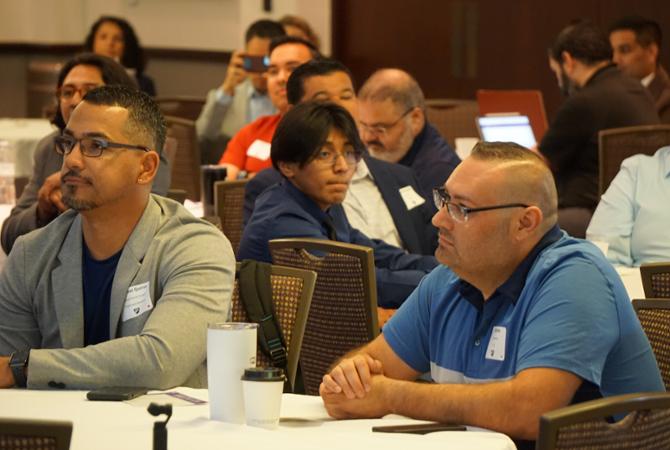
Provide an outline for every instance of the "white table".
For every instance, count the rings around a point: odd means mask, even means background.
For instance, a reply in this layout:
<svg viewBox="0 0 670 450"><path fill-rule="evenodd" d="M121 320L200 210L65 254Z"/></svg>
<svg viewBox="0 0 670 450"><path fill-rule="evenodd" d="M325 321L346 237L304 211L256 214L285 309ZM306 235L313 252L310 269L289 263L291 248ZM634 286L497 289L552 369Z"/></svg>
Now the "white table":
<svg viewBox="0 0 670 450"><path fill-rule="evenodd" d="M168 424L168 446L171 450L216 449L226 448L242 450L263 448L275 450L290 449L321 450L346 448L357 449L404 450L507 449L512 450L516 448L511 439L503 434L481 430L441 432L424 435L373 433L371 427L379 424L390 425L420 422L398 416L389 416L383 419L335 421L329 418L319 397L284 395L279 428L272 431L208 420L208 405L174 406L172 418ZM86 400L84 391L35 391L13 389L0 391L0 417L66 420L74 422L71 450L96 449L151 449L152 424L156 419L148 414L145 407L132 403L148 404L147 396L128 402L91 402ZM178 391L197 398L207 399L207 391L179 387Z"/></svg>
<svg viewBox="0 0 670 450"><path fill-rule="evenodd" d="M636 299L644 299L645 296L639 267L633 267L615 266L616 269L622 280L628 294L631 300Z"/></svg>
<svg viewBox="0 0 670 450"><path fill-rule="evenodd" d="M10 147L14 149L15 173L15 177L30 177L32 173L33 161L33 156L38 142L44 137L56 129L47 119L34 119L22 118L18 119L8 118L2 118L0 121L0 140L4 140L10 142Z"/></svg>

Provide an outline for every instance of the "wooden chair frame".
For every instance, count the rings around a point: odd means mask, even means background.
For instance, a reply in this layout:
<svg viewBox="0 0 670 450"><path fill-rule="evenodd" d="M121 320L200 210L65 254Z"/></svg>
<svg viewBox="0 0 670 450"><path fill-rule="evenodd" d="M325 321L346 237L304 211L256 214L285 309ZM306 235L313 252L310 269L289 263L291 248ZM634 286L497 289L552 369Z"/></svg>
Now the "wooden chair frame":
<svg viewBox="0 0 670 450"><path fill-rule="evenodd" d="M244 199L245 187L250 179L242 179L244 180L222 181L216 181L213 186L214 192L214 212L221 220L222 229L224 233L230 241L233 247L233 251L237 254L244 227L243 221L244 207ZM237 190L241 193L239 208L234 209L227 205L225 200L228 192Z"/></svg>
<svg viewBox="0 0 670 450"><path fill-rule="evenodd" d="M658 274L670 274L670 262L660 262L656 263L651 263L640 265L640 273L645 297L650 298L658 298L662 297L659 293L655 292L652 285L652 276Z"/></svg>
<svg viewBox="0 0 670 450"><path fill-rule="evenodd" d="M187 198L193 201L200 201L201 193L200 168L201 162L200 151L195 130L195 122L183 118L165 115L164 117L167 125L169 138L173 138L177 140L177 148L173 163L171 167L171 188L187 190ZM178 139L171 134L171 130L174 125L186 128L191 129L190 138L189 149L180 144ZM191 160L189 164L182 164L181 161L190 158ZM178 171L186 170L186 176ZM188 156L183 153L190 152Z"/></svg>
<svg viewBox="0 0 670 450"><path fill-rule="evenodd" d="M645 299L633 299L632 304L639 317L641 311L650 310L669 310L668 315L669 319L667 325L667 329L659 330L655 328L651 330L644 329L644 324L642 320L643 327L652 347L667 391L670 387L670 362L667 356L667 349L670 345L670 299L666 298L649 298Z"/></svg>

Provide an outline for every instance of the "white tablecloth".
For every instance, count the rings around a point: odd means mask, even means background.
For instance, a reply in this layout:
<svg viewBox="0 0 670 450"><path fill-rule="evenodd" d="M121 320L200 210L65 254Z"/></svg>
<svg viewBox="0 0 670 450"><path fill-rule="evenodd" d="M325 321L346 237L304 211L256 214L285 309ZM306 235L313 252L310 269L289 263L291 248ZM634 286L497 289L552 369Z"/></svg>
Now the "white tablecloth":
<svg viewBox="0 0 670 450"><path fill-rule="evenodd" d="M37 144L41 139L53 131L55 127L49 123L48 119L30 119L24 118L18 119L4 118L0 120L0 140L7 140L10 144L10 148L14 149L15 173L15 177L30 177L32 173L33 157Z"/></svg>
<svg viewBox="0 0 670 450"><path fill-rule="evenodd" d="M637 267L630 267L616 266L616 269L621 278L631 300L636 299L644 299L645 297L641 278L640 269Z"/></svg>
<svg viewBox="0 0 670 450"><path fill-rule="evenodd" d="M14 205L2 204L0 204L0 226L5 219L5 218L9 216L10 212ZM2 271L6 258L4 251L0 248L0 272Z"/></svg>
<svg viewBox="0 0 670 450"><path fill-rule="evenodd" d="M279 428L273 431L212 421L208 419L208 405L174 406L172 418L168 424L168 446L171 450L230 449L306 450L351 449L383 450L462 449L472 450L483 449L515 449L513 442L503 434L480 430L441 432L424 435L373 433L371 427L378 424L391 425L419 422L397 416L374 420L335 421L328 417L319 397L284 395ZM85 393L81 391L32 391L13 389L0 391L0 417L68 420L74 422L71 450L110 449L151 449L152 424L156 419L146 412L147 397L141 397L130 402L92 402L85 400ZM179 388L179 391L191 396L206 399L207 391Z"/></svg>

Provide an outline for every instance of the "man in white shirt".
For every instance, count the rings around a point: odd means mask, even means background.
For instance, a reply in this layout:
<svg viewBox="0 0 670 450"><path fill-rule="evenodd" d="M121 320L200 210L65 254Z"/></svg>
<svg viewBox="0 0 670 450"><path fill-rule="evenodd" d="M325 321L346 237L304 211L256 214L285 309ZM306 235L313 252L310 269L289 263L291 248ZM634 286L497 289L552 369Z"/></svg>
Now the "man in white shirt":
<svg viewBox="0 0 670 450"><path fill-rule="evenodd" d="M263 73L249 70L257 70L249 67L245 69L245 57L266 57L269 52L270 41L275 37L285 35L282 25L272 20L258 20L249 26L246 32L244 49L233 52L227 68L226 77L218 88L209 91L206 102L196 122L197 135L204 153L203 162L217 163L227 142L240 128L262 116L276 114L276 109L267 94L267 82Z"/></svg>
<svg viewBox="0 0 670 450"><path fill-rule="evenodd" d="M613 60L622 71L628 75L640 80L643 85L648 89L654 100L656 108L662 122L670 124L670 79L667 73L659 63L662 35L660 26L654 21L638 16L623 17L611 26L609 32L609 38L613 51Z"/></svg>

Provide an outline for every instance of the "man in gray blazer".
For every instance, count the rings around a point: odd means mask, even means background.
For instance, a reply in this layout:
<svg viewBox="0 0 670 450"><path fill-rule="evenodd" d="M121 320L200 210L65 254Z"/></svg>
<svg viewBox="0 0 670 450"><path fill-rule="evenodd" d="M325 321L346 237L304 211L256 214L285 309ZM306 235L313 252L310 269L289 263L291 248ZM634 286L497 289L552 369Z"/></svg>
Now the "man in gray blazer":
<svg viewBox="0 0 670 450"><path fill-rule="evenodd" d="M179 203L151 194L151 187L160 163L156 149L162 147L165 137L165 124L157 106L148 95L120 86L103 86L90 91L72 113L63 135L56 139L56 150L64 155L61 176L62 201L70 208L47 226L18 239L0 276L0 356L0 370L0 387L59 388L82 389L106 386L132 386L163 389L179 385L206 387L206 324L228 319L234 275L234 257L229 241L214 227L192 216Z"/></svg>

